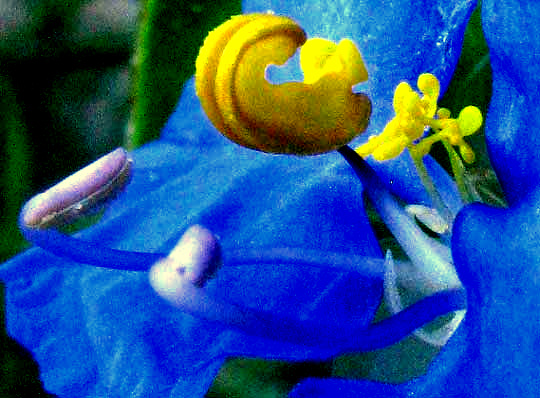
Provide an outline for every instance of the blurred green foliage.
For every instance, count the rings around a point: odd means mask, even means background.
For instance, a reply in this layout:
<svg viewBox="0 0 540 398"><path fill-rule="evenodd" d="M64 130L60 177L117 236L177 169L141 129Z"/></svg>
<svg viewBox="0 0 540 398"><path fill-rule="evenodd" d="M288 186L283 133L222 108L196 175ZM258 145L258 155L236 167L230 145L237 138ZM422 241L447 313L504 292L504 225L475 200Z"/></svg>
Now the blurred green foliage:
<svg viewBox="0 0 540 398"><path fill-rule="evenodd" d="M0 225L0 229L2 236L0 240L0 261L1 263L27 245L19 232L15 221L20 207L29 192L28 181L31 175L30 163L31 157L26 127L16 94L8 78L0 74L0 92L4 94L0 96L0 125L2 129L0 136L0 151L1 155L0 162L2 166L0 172L0 189L2 194L0 198L0 207L2 211Z"/></svg>
<svg viewBox="0 0 540 398"><path fill-rule="evenodd" d="M128 147L135 148L158 137L162 128L178 101L184 82L195 73L195 59L207 33L233 15L241 13L241 2L237 0L202 0L196 1L174 0L148 0L141 15L137 48L135 55L133 109L128 134Z"/></svg>

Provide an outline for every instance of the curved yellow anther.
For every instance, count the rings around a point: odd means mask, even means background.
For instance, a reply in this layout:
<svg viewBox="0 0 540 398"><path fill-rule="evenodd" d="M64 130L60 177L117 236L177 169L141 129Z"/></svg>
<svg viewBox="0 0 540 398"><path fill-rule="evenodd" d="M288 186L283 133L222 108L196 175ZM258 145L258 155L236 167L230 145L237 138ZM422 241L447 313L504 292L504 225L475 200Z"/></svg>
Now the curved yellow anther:
<svg viewBox="0 0 540 398"><path fill-rule="evenodd" d="M309 84L313 84L318 80L326 73L330 71L339 72L342 68L339 58L335 57L337 45L333 42L322 38L314 38L306 41L300 50L300 65L304 75L304 83Z"/></svg>
<svg viewBox="0 0 540 398"><path fill-rule="evenodd" d="M215 97L215 78L223 50L236 31L249 22L255 19L256 15L241 15L239 16L234 16L229 20L212 31L206 38L196 60L196 71L195 75L196 85L196 93L207 116L218 130L223 131L226 126Z"/></svg>
<svg viewBox="0 0 540 398"><path fill-rule="evenodd" d="M365 95L352 93L351 86L366 78L367 74L359 52L351 41L342 41L339 45L320 39L313 39L301 57L306 79L304 83L292 82L276 85L269 83L265 78L265 69L270 64L280 65L286 62L306 40L305 32L291 19L270 14L248 14L234 17L209 34L199 54L196 64L196 90L204 110L217 129L230 139L243 146L262 151L276 153L315 154L332 150L347 143L366 128L371 110L370 100Z"/></svg>

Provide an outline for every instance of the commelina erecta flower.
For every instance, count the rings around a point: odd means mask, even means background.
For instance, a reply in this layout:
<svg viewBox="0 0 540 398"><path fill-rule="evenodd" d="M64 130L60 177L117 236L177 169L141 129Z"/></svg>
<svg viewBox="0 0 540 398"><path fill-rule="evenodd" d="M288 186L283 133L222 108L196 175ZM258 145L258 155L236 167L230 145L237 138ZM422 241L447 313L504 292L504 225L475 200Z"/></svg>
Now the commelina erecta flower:
<svg viewBox="0 0 540 398"><path fill-rule="evenodd" d="M494 94L485 129L491 158L509 202L508 209L496 209L479 204L463 205L474 199L426 154L435 139L445 143L454 169L473 159L466 138L483 120L473 108L466 108L454 119L436 108L436 99L446 88L458 58L463 32L475 2L431 2L422 7L406 2L377 5L370 1L302 2L247 1L244 5L245 16L237 17L212 33L200 53L196 79L187 84L178 106L159 139L129 154L120 148L28 202L21 213L20 226L28 238L46 249L34 248L0 266L0 276L7 286L7 325L9 333L32 352L40 366L45 388L61 397L204 396L225 358L235 356L293 360L328 360L340 354L378 349L413 333L427 344L443 348L424 375L400 385L345 379L304 379L290 396L482 396L534 397L538 390L538 306L537 200L536 116L529 106L536 100L535 39L539 15L535 7L514 2L483 1L483 18L494 74ZM361 198L366 193L410 260L395 262L390 253L382 253L368 221ZM72 237L60 232L61 225L117 195L98 224ZM454 316L437 330L422 328L426 322L454 310ZM392 312L385 321L372 321L383 295ZM301 46L300 63L303 75L291 60L280 68L264 66L269 63L282 64ZM422 296L415 304L405 305L397 287ZM381 134L396 138L390 149L370 136ZM428 236L418 227L418 218L439 237ZM412 87L420 75L419 96Z"/></svg>

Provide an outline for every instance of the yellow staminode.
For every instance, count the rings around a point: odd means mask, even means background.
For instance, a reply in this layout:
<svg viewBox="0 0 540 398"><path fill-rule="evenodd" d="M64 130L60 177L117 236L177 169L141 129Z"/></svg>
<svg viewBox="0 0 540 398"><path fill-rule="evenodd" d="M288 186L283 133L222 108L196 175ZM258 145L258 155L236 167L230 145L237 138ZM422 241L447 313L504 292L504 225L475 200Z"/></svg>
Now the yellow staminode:
<svg viewBox="0 0 540 398"><path fill-rule="evenodd" d="M393 158L401 154L405 148L409 148L413 156L422 157L429 152L433 143L441 140L458 147L465 162L472 163L475 157L472 148L464 141L463 137L473 134L479 129L483 121L482 115L479 109L473 106L468 106L461 111L457 119L450 118L450 112L444 108L437 109L437 101L440 91L440 83L434 75L426 73L419 76L417 85L423 96L415 92L408 83L402 82L397 86L394 94L393 105L396 115L386 126L381 134L369 138L368 142L360 146L356 150L363 158L371 155L377 160L381 161ZM422 138L427 127L431 128L435 133L425 138Z"/></svg>
<svg viewBox="0 0 540 398"><path fill-rule="evenodd" d="M248 14L234 17L210 33L200 51L196 64L196 92L207 115L217 129L228 138L245 147L267 152L307 155L330 151L346 144L367 127L372 104L366 95L353 93L352 86L367 79L367 72L359 52L352 41L345 39L338 44L319 38L307 40L305 33L295 21L285 17L268 14ZM300 61L305 77L305 82L289 82L281 84L272 84L265 79L265 68L271 64L284 64L301 46Z"/></svg>

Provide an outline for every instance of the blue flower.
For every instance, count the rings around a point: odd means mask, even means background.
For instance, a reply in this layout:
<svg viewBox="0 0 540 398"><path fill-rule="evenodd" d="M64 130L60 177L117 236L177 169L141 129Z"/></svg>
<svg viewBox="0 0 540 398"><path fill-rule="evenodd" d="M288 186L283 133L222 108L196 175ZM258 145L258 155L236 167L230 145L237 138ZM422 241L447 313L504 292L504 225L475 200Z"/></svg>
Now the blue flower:
<svg viewBox="0 0 540 398"><path fill-rule="evenodd" d="M33 352L41 368L45 388L61 396L203 396L226 357L239 355L291 360L326 359L363 346L362 332L372 320L383 291L383 257L363 209L361 197L365 189L338 153L303 158L271 155L239 147L219 135L203 113L192 82L187 85L178 106L158 140L134 152L133 182L97 225L79 234L78 238L126 251L168 253L191 224L203 224L220 238L225 263L205 289L216 299L260 311L261 321L224 325L218 313L216 322L191 316L163 301L149 285L146 273L92 267L60 258L39 249L32 249L0 267L0 276L6 283L8 332ZM533 182L536 161L531 145L519 146L508 126L529 126L536 119L526 105L534 100L534 60L529 50L536 48L531 37L525 35L530 23L524 18L503 32L509 41L499 41L494 26L511 19L509 5L494 11L490 2L484 2L486 31L493 53L495 93L487 127L494 162L511 206L508 210L496 210L478 205L466 207L455 220L452 242L454 262L469 296L467 316L430 368L427 376L399 386L348 380L305 380L292 394L298 396L357 396L364 393L381 396L406 396L411 394L473 396L504 391L509 396L533 396L529 382L538 374L533 357L536 332L534 292L539 277L529 267L538 261L528 234L539 234L533 218L537 195ZM345 36L355 40L363 55L371 78L359 88L371 98L373 111L367 135L380 132L392 114L391 92L401 80L414 81L420 73L431 72L439 78L444 92L454 70L466 22L475 2L432 2L422 7L403 1L378 6L369 1L294 1L290 2L250 1L244 5L245 13L270 10L296 19L309 36L321 36L336 41ZM386 186L408 203L431 204L407 154L389 162L371 164L380 177L373 177L373 187L385 180ZM445 173L429 159L427 166L445 196L457 193ZM277 330L275 336L266 328L283 320L291 321ZM521 41L515 49L508 46L518 34ZM492 366L493 355L507 367ZM307 329L294 329L299 325L313 326L311 335ZM534 12L523 10L521 16L533 17ZM359 170L365 183L370 173ZM502 376L514 378L508 385ZM522 164L534 167L523 171Z"/></svg>

